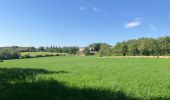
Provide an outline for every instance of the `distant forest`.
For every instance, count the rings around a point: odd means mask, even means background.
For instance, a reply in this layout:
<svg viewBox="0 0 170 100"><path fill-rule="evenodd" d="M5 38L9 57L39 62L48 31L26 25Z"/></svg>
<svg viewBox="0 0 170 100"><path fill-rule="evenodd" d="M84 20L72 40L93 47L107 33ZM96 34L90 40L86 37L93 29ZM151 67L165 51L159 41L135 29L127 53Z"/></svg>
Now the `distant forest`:
<svg viewBox="0 0 170 100"><path fill-rule="evenodd" d="M155 38L157 39L153 38L144 38L134 39L126 41L120 42L115 45L113 49L113 53L116 54L120 54L124 56L127 55L136 56L140 55L149 56L163 56L170 55L170 36L164 36L166 37Z"/></svg>
<svg viewBox="0 0 170 100"><path fill-rule="evenodd" d="M99 53L100 56L140 56L166 56L170 55L170 36L163 36L165 37L155 38L143 38L135 39L119 42L113 46L110 45L105 43L93 43L86 47L84 47L82 53L85 55L90 55L94 54ZM80 49L78 46L66 47L59 47L55 46L45 47L42 46L37 48L35 47L25 47L14 46L10 47L0 47L0 58L1 60L6 59L17 59L21 57L20 53L23 52L56 52L61 53L76 54L80 53L79 50Z"/></svg>

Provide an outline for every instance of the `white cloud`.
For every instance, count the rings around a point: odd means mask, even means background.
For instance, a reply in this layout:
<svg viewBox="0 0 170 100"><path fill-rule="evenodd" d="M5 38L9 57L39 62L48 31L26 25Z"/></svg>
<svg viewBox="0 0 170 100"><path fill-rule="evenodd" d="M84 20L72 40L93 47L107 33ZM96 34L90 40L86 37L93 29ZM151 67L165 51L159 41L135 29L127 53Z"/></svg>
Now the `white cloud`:
<svg viewBox="0 0 170 100"><path fill-rule="evenodd" d="M100 8L94 7L91 9L95 12L102 12L102 10Z"/></svg>
<svg viewBox="0 0 170 100"><path fill-rule="evenodd" d="M86 9L86 7L82 6L78 9L81 11L87 10Z"/></svg>
<svg viewBox="0 0 170 100"><path fill-rule="evenodd" d="M134 28L140 26L142 22L141 19L142 18L137 18L133 19L133 21L131 21L125 24L124 27L125 28Z"/></svg>
<svg viewBox="0 0 170 100"><path fill-rule="evenodd" d="M147 27L154 32L157 32L158 31L154 24L151 23L139 17L137 18L132 19L134 20L127 22L129 23L124 24L124 28L128 29L129 28L134 28L138 27L143 23L145 26L146 24L146 28Z"/></svg>

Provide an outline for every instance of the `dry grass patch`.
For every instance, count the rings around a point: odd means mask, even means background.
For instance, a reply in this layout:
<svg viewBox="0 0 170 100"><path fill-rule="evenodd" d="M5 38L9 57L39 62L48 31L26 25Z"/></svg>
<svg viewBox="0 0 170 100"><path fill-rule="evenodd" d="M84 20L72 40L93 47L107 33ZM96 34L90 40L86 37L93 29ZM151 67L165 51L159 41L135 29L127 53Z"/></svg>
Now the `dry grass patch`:
<svg viewBox="0 0 170 100"><path fill-rule="evenodd" d="M108 57L99 57L102 58L163 58L170 59L170 56L112 56Z"/></svg>

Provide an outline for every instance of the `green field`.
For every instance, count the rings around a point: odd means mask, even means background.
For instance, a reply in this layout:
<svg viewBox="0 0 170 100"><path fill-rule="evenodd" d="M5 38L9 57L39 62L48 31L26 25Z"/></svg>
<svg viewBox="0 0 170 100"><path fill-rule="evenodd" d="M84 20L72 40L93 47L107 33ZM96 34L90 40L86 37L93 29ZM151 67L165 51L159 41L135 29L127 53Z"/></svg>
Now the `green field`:
<svg viewBox="0 0 170 100"><path fill-rule="evenodd" d="M60 56L56 57L50 57L36 58L13 60L7 60L1 63L0 64L0 100L146 100L170 100L170 59L164 59L134 58L124 58L119 59L113 58L101 58L90 56L92 57L67 56Z"/></svg>

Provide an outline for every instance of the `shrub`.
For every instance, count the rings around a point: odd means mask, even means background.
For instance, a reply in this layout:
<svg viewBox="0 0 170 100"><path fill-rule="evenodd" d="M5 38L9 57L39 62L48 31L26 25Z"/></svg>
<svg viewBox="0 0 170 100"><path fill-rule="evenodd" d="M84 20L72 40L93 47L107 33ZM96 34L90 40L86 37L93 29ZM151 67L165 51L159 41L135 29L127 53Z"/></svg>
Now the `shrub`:
<svg viewBox="0 0 170 100"><path fill-rule="evenodd" d="M20 58L20 54L18 52L8 51L1 51L0 54L0 58L1 60L8 59L16 59Z"/></svg>
<svg viewBox="0 0 170 100"><path fill-rule="evenodd" d="M55 54L55 56L60 56L60 54Z"/></svg>
<svg viewBox="0 0 170 100"><path fill-rule="evenodd" d="M77 47L69 47L68 53L71 54L76 54L78 52L79 48Z"/></svg>
<svg viewBox="0 0 170 100"><path fill-rule="evenodd" d="M90 54L90 50L87 46L85 49L84 47L83 54L86 55L90 55L91 53Z"/></svg>
<svg viewBox="0 0 170 100"><path fill-rule="evenodd" d="M21 58L34 58L28 54L24 54L26 55L21 56Z"/></svg>
<svg viewBox="0 0 170 100"><path fill-rule="evenodd" d="M46 57L55 56L52 54L45 54Z"/></svg>
<svg viewBox="0 0 170 100"><path fill-rule="evenodd" d="M34 57L43 57L43 55L37 55Z"/></svg>
<svg viewBox="0 0 170 100"><path fill-rule="evenodd" d="M111 56L112 55L112 51L110 47L108 46L110 45L104 44L100 46L102 47L101 48L99 52L100 55L98 55L102 57L103 56Z"/></svg>
<svg viewBox="0 0 170 100"><path fill-rule="evenodd" d="M90 53L90 55L95 55L95 53Z"/></svg>
<svg viewBox="0 0 170 100"><path fill-rule="evenodd" d="M15 52L11 52L11 59L19 59L21 55L19 53Z"/></svg>

